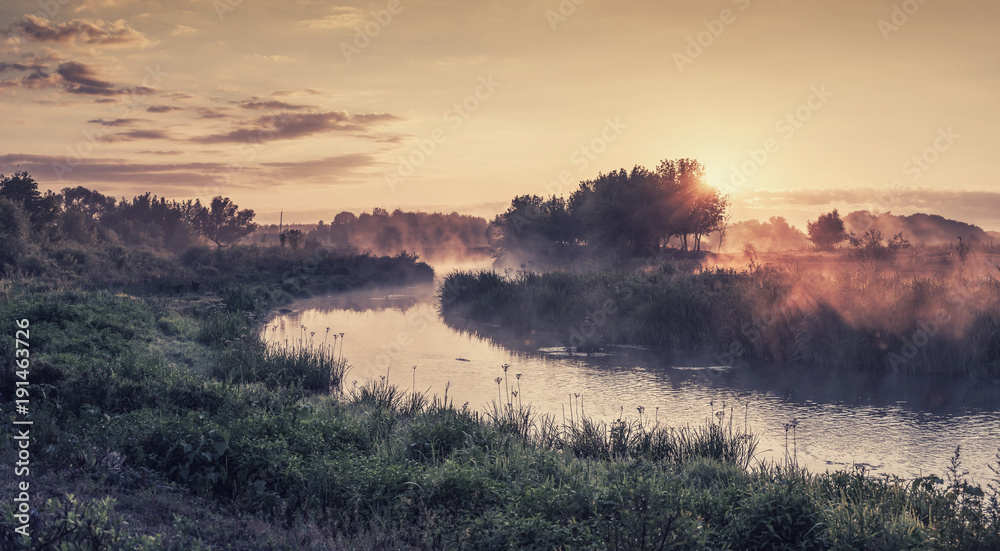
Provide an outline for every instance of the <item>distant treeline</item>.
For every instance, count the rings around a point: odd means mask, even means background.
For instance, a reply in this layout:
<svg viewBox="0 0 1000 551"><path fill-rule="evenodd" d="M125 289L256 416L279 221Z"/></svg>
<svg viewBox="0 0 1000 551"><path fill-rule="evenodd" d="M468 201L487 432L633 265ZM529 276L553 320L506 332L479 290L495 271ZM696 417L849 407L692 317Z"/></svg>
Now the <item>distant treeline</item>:
<svg viewBox="0 0 1000 551"><path fill-rule="evenodd" d="M211 241L218 249L235 243L255 230L254 211L247 209L241 210L227 198L216 197L207 205L202 205L199 200L173 201L147 193L132 198L119 200L83 187L65 188L59 193L49 191L41 193L37 182L26 172L17 172L9 176L0 175L0 275L25 267L30 272L44 271L45 255L40 255L40 251L59 252L64 256L98 245L130 246L179 253L192 246Z"/></svg>
<svg viewBox="0 0 1000 551"><path fill-rule="evenodd" d="M422 258L440 260L473 257L488 257L487 222L484 218L453 212L449 214L439 213L407 212L397 209L390 213L382 208L376 208L371 212L362 212L358 214L348 211L339 212L329 224L322 220L316 225L291 225L281 228L275 225L260 228L252 239L266 243L275 243L281 240L279 233L285 234L284 240L289 246L310 249L321 245L341 250L369 251L375 254L393 255L405 252L416 254Z"/></svg>

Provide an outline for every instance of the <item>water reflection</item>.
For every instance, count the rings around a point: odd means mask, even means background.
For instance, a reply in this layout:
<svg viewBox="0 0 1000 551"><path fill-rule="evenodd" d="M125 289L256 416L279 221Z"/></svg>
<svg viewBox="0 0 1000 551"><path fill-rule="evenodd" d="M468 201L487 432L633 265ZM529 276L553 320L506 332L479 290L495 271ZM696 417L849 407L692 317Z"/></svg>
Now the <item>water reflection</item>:
<svg viewBox="0 0 1000 551"><path fill-rule="evenodd" d="M576 393L587 415L608 420L619 417L636 418L639 405L661 422L673 425L702 424L723 406L736 424L746 423L761 436L760 459L780 460L786 454L784 426L793 419L800 421L793 434L798 461L816 472L862 463L876 472L911 477L943 473L949 458L960 444L964 467L980 482L992 476L987 468L1000 445L1000 384L962 381L939 377L815 371L804 369L729 368L713 366L709 358L631 347L609 347L604 355L569 355L555 335L513 336L493 328L450 327L439 318L430 286L357 293L299 301L274 319L280 340L296 333L302 325L319 333L326 327L345 333L344 354L353 366L347 382L388 375L390 380L405 388L442 395L447 383L453 403L481 409L497 397L496 377L504 375L500 365L510 364L509 377L521 372L522 401L560 420Z"/></svg>

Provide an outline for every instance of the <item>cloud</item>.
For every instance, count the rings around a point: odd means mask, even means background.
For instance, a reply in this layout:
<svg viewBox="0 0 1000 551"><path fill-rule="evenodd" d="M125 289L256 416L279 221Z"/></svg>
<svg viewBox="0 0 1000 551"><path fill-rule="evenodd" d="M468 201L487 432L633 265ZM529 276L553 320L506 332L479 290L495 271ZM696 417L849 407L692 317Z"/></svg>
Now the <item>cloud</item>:
<svg viewBox="0 0 1000 551"><path fill-rule="evenodd" d="M52 42L72 46L79 45L116 47L133 46L144 47L152 43L150 39L130 26L122 19L111 22L98 19L78 19L56 24L44 18L29 14L10 28L18 32L22 37L39 42Z"/></svg>
<svg viewBox="0 0 1000 551"><path fill-rule="evenodd" d="M320 159L296 162L275 162L261 163L262 167L275 170L279 176L285 179L305 179L322 178L324 182L329 183L332 177L353 174L362 168L378 165L374 157L368 154L345 154L347 155L332 156Z"/></svg>
<svg viewBox="0 0 1000 551"><path fill-rule="evenodd" d="M341 111L320 113L284 113L267 115L242 123L239 128L223 133L193 138L191 141L198 143L252 143L299 138L322 133L350 131L363 131L374 124L400 119L396 116L384 113L362 114L351 115Z"/></svg>
<svg viewBox="0 0 1000 551"><path fill-rule="evenodd" d="M251 56L247 56L252 59L273 62L284 62L291 61L291 58L289 56L274 54L270 55L254 54Z"/></svg>
<svg viewBox="0 0 1000 551"><path fill-rule="evenodd" d="M7 88L41 89L53 87L59 85L60 79L57 75L45 72L44 68L34 70L28 75L6 80L0 81L0 89Z"/></svg>
<svg viewBox="0 0 1000 551"><path fill-rule="evenodd" d="M145 111L153 113L165 113L180 110L183 108L167 105L153 105L148 107Z"/></svg>
<svg viewBox="0 0 1000 551"><path fill-rule="evenodd" d="M125 94L146 94L154 92L152 88L142 86L127 88L119 87L107 81L101 80L93 68L75 61L68 61L60 64L56 72L62 79L61 83L67 92L77 94L102 95L107 96Z"/></svg>
<svg viewBox="0 0 1000 551"><path fill-rule="evenodd" d="M111 158L85 158L50 155L16 154L0 155L0 167L8 166L29 172L43 185L56 185L56 182L104 183L122 183L138 186L179 187L194 187L212 184L215 175L226 169L226 163L140 163Z"/></svg>
<svg viewBox="0 0 1000 551"><path fill-rule="evenodd" d="M0 158L0 174L22 169L30 173L44 186L58 187L70 183L105 186L115 184L131 193L150 191L162 193L164 188L198 192L206 186L218 184L219 178L232 174L231 159L225 159L215 162L198 162L176 163L144 162L115 158L70 157L57 155L3 154ZM352 174L365 167L379 164L368 154L348 154L298 162L277 162L239 167L239 172L248 176L241 185L228 180L226 186L250 188L265 188L280 184L292 184L304 179L323 178L322 183L335 183L338 177ZM181 155L180 151L143 151L139 153L163 156Z"/></svg>
<svg viewBox="0 0 1000 551"><path fill-rule="evenodd" d="M291 110L298 110L313 107L306 105L298 105L276 100L259 100L255 98L252 100L234 102L241 107L247 109L267 109L276 110L280 109Z"/></svg>
<svg viewBox="0 0 1000 551"><path fill-rule="evenodd" d="M28 65L19 63L14 63L0 62L0 72L11 71L42 71L46 69L46 66L38 64L32 64Z"/></svg>
<svg viewBox="0 0 1000 551"><path fill-rule="evenodd" d="M229 116L226 109L209 107L197 107L196 110L199 114L201 119L217 119L226 118Z"/></svg>
<svg viewBox="0 0 1000 551"><path fill-rule="evenodd" d="M350 7L335 7L331 9L331 14L319 18L299 21L298 25L306 27L307 29L322 30L352 29L356 26L365 23L365 14L361 10Z"/></svg>
<svg viewBox="0 0 1000 551"><path fill-rule="evenodd" d="M323 94L319 91L314 89L309 88L301 90L289 89L281 89L273 90L270 95L278 97L286 96L296 94L300 94L319 95Z"/></svg>
<svg viewBox="0 0 1000 551"><path fill-rule="evenodd" d="M131 131L117 133L106 136L102 139L109 142L117 142L152 139L173 139L167 134L160 130L129 130Z"/></svg>
<svg viewBox="0 0 1000 551"><path fill-rule="evenodd" d="M193 34L197 32L197 29L186 25L178 24L170 33L171 36L180 36Z"/></svg>
<svg viewBox="0 0 1000 551"><path fill-rule="evenodd" d="M103 119L96 119L87 121L90 123L94 123L99 124L103 126L129 126L134 124L138 122L146 121L148 119L126 118L119 118L113 120L107 121Z"/></svg>

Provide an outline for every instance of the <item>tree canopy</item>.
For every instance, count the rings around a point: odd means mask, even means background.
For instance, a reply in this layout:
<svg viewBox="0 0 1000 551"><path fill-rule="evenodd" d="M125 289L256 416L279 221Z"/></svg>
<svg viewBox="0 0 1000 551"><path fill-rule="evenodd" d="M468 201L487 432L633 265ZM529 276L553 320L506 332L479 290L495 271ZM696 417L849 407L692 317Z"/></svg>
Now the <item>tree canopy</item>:
<svg viewBox="0 0 1000 551"><path fill-rule="evenodd" d="M662 248L674 237L679 238L679 248L700 250L702 237L719 229L723 223L729 204L729 198L705 183L704 168L696 159L663 160L655 172L638 165L630 170L620 169L582 182L567 200L555 196L545 199L536 195L515 196L509 209L493 220L493 250L496 257L527 252L542 255L558 254L575 247L621 255L637 256Z"/></svg>
<svg viewBox="0 0 1000 551"><path fill-rule="evenodd" d="M816 247L822 250L829 250L833 248L838 244L848 239L848 235L845 229L844 223L836 209L828 213L820 215L816 221L811 221L807 222L807 228L809 239Z"/></svg>
<svg viewBox="0 0 1000 551"><path fill-rule="evenodd" d="M239 210L237 205L228 198L217 196L212 199L209 207L202 206L198 200L192 206L192 220L195 231L211 241L219 248L225 247L252 233L256 230L257 224L253 222L255 214L252 209Z"/></svg>

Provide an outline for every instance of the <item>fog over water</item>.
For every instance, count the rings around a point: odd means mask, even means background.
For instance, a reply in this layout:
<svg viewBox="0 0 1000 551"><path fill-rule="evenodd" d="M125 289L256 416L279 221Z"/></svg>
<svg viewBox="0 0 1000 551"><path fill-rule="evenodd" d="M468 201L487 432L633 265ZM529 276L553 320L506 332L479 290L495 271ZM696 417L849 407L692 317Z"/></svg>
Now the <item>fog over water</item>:
<svg viewBox="0 0 1000 551"><path fill-rule="evenodd" d="M637 419L639 405L644 408L643 418L672 426L703 424L726 406L726 423L746 424L761 437L758 459L780 461L787 451L811 470L820 472L862 463L874 473L912 477L943 473L956 446L960 446L963 466L977 482L985 482L1000 439L1000 383L963 381L944 377L879 375L852 373L825 375L802 369L731 368L717 365L709 357L691 357L635 347L609 347L604 354L569 355L552 335L534 335L532 342L516 338L493 339L449 327L438 317L433 287L378 290L298 301L270 321L266 330L276 342L314 334L318 344L329 326L332 334L346 334L337 345L352 366L345 384L388 375L391 383L410 390L448 397L458 408L465 404L480 411L506 391L504 386L519 387L521 402L560 421L582 408L586 415L608 421L618 418ZM795 418L799 423L793 434L784 427ZM494 379L504 376L503 365L510 365L500 389ZM482 334L499 333L499 328L478 328Z"/></svg>

